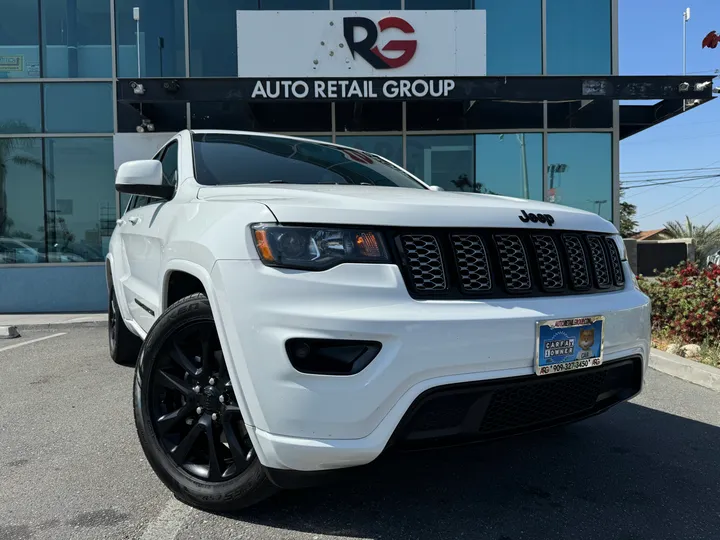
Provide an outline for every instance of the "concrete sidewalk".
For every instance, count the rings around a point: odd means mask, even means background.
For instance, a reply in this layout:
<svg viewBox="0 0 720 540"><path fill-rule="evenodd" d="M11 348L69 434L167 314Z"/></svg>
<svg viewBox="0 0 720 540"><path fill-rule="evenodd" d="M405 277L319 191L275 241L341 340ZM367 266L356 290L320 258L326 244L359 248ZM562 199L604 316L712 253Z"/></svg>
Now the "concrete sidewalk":
<svg viewBox="0 0 720 540"><path fill-rule="evenodd" d="M43 328L60 325L65 326L101 326L107 324L107 313L75 313L73 314L0 314L0 327L5 326L14 326L21 330L26 329Z"/></svg>

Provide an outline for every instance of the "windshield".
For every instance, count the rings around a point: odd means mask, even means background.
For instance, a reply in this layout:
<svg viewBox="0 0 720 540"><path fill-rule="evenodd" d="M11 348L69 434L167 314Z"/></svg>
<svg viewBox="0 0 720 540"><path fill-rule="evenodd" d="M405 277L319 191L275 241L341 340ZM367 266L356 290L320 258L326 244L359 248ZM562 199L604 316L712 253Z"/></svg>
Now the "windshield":
<svg viewBox="0 0 720 540"><path fill-rule="evenodd" d="M202 185L233 185L267 183L368 185L426 189L405 171L389 161L379 156L355 149L344 148L316 142L248 134L216 134L194 134L194 151L196 179Z"/></svg>

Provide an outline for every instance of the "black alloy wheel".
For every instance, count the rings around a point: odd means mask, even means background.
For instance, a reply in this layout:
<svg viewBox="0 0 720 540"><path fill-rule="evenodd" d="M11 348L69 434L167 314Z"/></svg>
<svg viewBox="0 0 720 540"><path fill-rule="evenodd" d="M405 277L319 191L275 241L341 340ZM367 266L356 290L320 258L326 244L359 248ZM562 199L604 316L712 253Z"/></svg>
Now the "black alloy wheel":
<svg viewBox="0 0 720 540"><path fill-rule="evenodd" d="M237 476L248 468L255 456L227 371L214 324L210 321L198 321L187 326L169 338L161 348L157 363L150 378L149 407L154 429L162 446L176 464L194 477L211 482L224 481Z"/></svg>
<svg viewBox="0 0 720 540"><path fill-rule="evenodd" d="M113 293L111 295L108 302L108 329L109 349L112 356L116 349L118 336L118 317L116 301Z"/></svg>
<svg viewBox="0 0 720 540"><path fill-rule="evenodd" d="M240 389L233 387L222 351L210 304L204 294L197 293L180 300L163 311L148 333L139 355L135 373L134 394L134 412L138 436L145 455L156 474L177 498L193 506L215 512L233 511L250 506L274 494L278 489L270 480L252 445L238 401Z"/></svg>
<svg viewBox="0 0 720 540"><path fill-rule="evenodd" d="M114 289L111 287L109 291L108 302L108 345L111 358L116 364L127 366L135 365L142 342L140 339L128 329L122 317Z"/></svg>

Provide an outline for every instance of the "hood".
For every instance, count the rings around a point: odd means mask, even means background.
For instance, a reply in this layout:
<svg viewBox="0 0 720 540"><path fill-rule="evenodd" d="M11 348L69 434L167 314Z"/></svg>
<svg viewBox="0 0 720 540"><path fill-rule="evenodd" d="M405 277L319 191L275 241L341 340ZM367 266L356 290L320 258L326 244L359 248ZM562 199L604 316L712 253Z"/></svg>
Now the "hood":
<svg viewBox="0 0 720 540"><path fill-rule="evenodd" d="M616 233L614 225L593 213L553 204L499 196L457 192L441 192L421 189L344 185L322 185L259 184L251 185L201 187L197 198L209 201L253 201L266 204L280 223L343 224L407 227L448 227L549 228L547 223L522 222L519 218L523 211L528 214L550 214L554 221L552 229L575 230Z"/></svg>

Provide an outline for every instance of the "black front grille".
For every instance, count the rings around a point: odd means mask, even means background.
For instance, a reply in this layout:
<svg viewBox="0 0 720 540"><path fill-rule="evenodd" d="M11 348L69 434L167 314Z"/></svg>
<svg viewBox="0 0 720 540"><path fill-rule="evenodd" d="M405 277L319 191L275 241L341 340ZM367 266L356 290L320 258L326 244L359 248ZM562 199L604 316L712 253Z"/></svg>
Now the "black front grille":
<svg viewBox="0 0 720 540"><path fill-rule="evenodd" d="M451 385L430 390L421 395L409 409L393 435L393 444L400 446L417 446L452 444L459 440L484 440L524 432L587 417L630 398L640 390L642 377L642 363L640 358L633 357L612 362L595 368L539 377L535 375L490 381Z"/></svg>
<svg viewBox="0 0 720 540"><path fill-rule="evenodd" d="M396 244L401 257L401 267L410 292L414 297L428 298L480 297L489 298L516 295L531 296L577 294L618 290L625 285L623 266L617 244L611 236L592 233L533 230L477 230L457 231L435 230L415 233L414 231L396 233Z"/></svg>

